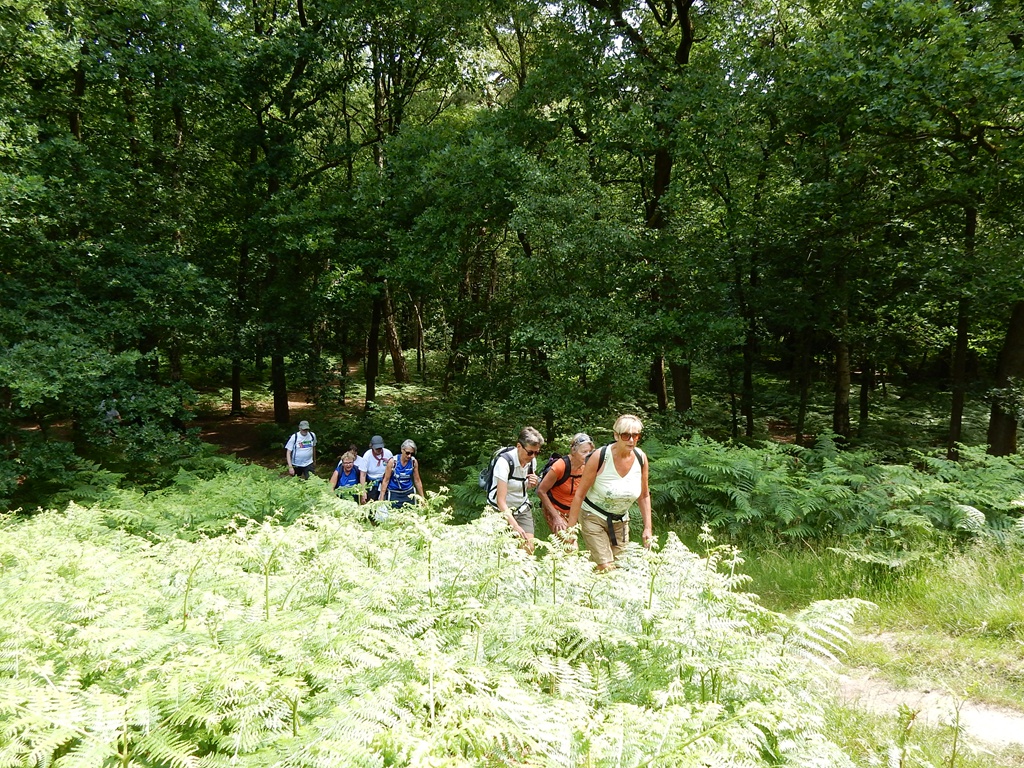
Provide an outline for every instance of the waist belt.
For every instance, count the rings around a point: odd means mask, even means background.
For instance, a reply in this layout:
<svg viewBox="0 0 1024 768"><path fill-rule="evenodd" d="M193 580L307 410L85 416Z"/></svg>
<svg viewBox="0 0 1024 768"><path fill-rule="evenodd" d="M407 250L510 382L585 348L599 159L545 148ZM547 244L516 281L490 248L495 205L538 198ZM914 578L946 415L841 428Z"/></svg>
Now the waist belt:
<svg viewBox="0 0 1024 768"><path fill-rule="evenodd" d="M618 543L613 523L617 522L621 522L627 518L625 513L616 515L607 511L586 496L583 501L590 509L588 511L605 519L610 540L612 546L618 546Z"/></svg>

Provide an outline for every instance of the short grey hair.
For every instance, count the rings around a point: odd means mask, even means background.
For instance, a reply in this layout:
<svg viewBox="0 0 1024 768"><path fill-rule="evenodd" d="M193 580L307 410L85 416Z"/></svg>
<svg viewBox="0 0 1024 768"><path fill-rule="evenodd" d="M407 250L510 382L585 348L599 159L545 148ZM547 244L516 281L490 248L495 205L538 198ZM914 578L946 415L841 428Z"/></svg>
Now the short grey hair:
<svg viewBox="0 0 1024 768"><path fill-rule="evenodd" d="M401 444L400 451L406 450L407 448L411 448L414 453L418 449L414 441L410 439L407 439Z"/></svg>
<svg viewBox="0 0 1024 768"><path fill-rule="evenodd" d="M524 427L520 432L517 443L525 447L528 445L540 447L544 446L545 440L539 431L532 427Z"/></svg>

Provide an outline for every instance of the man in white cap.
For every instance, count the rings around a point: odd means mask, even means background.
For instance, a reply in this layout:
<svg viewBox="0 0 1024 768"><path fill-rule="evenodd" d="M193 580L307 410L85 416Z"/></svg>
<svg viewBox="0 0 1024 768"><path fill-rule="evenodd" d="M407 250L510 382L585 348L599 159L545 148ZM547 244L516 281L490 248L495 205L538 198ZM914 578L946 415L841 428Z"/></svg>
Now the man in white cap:
<svg viewBox="0 0 1024 768"><path fill-rule="evenodd" d="M303 419L298 425L299 431L291 436L285 444L286 461L289 474L305 480L314 472L315 456L315 449L317 442L316 434L311 432L309 422Z"/></svg>
<svg viewBox="0 0 1024 768"><path fill-rule="evenodd" d="M365 490L361 498L361 503L379 500L380 496L380 482L383 477L388 461L393 457L393 453L384 447L383 438L379 435L374 435L370 442L370 447L356 463L360 473L360 483L364 486Z"/></svg>

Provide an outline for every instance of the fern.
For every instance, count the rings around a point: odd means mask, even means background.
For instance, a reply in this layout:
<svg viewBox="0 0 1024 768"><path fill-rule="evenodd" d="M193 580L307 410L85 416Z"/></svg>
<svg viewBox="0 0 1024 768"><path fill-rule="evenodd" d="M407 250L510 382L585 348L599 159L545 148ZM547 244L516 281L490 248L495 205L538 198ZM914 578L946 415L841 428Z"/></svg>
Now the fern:
<svg viewBox="0 0 1024 768"><path fill-rule="evenodd" d="M768 765L779 761L841 764L840 752L821 735L817 662L840 653L856 603L823 604L793 620L767 611L742 590L741 556L732 547L713 547L701 558L671 535L660 553L629 547L620 570L599 576L583 554L553 548L544 558L529 557L507 535L500 515L486 514L469 525L449 526L442 496L433 498L426 512L404 507L383 526L367 526L359 509L311 487L300 498L311 507L287 526L288 512L238 518L235 493L217 481L189 478L144 509L72 507L6 527L0 551L0 764L70 766L126 763L164 767L474 764L558 765ZM226 521L216 537L160 535L152 510L178 510L204 502L214 506L189 518ZM129 521L133 533L111 528L112 514Z"/></svg>

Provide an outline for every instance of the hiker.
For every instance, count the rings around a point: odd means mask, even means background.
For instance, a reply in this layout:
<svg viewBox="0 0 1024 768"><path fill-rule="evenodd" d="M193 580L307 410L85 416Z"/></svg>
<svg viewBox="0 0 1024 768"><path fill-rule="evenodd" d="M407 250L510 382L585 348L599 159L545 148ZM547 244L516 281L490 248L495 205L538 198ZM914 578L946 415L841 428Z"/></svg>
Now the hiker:
<svg viewBox="0 0 1024 768"><path fill-rule="evenodd" d="M492 488L488 492L488 501L503 513L512 531L523 540L523 544L527 551L532 553L534 548L534 521L532 513L532 505L527 496L527 491L537 487L539 480L536 471L536 459L544 443L544 439L537 430L531 427L524 427L521 431L516 445L500 455L494 465Z"/></svg>
<svg viewBox="0 0 1024 768"><path fill-rule="evenodd" d="M572 439L568 454L555 460L543 475L537 490L547 522L552 534L556 535L568 529L568 518L572 502L581 477L587 456L594 450L594 443L587 433L577 433Z"/></svg>
<svg viewBox="0 0 1024 768"><path fill-rule="evenodd" d="M414 488L420 499L424 498L424 492L418 469L418 462L415 456L417 448L415 442L411 440L406 440L401 444L400 455L388 460L380 486L384 489L384 498L397 508L412 502L412 496Z"/></svg>
<svg viewBox="0 0 1024 768"><path fill-rule="evenodd" d="M309 475L314 472L315 458L315 449L317 442L315 433L311 432L309 422L303 419L298 425L299 431L292 435L285 444L286 462L288 466L289 475L296 476L303 480L308 479Z"/></svg>
<svg viewBox="0 0 1024 768"><path fill-rule="evenodd" d="M368 501L376 501L380 499L380 482L383 477L387 463L393 456L392 452L384 447L383 438L379 435L374 435L370 442L370 447L357 462L359 472L360 482L364 487L360 497L360 503L364 505Z"/></svg>
<svg viewBox="0 0 1024 768"><path fill-rule="evenodd" d="M635 415L621 415L613 426L615 442L591 453L586 462L581 479L572 503L567 523L571 528L578 522L592 560L601 571L614 569L614 561L624 550L629 538L629 510L635 501L639 508L643 524L642 540L644 548L650 548L653 537L651 503L648 482L648 458L637 446L642 430L642 423Z"/></svg>
<svg viewBox="0 0 1024 768"><path fill-rule="evenodd" d="M340 457L337 466L330 479L330 488L342 498L358 501L359 496L357 488L360 481L359 472L356 466L357 455L355 451L350 449Z"/></svg>

